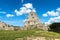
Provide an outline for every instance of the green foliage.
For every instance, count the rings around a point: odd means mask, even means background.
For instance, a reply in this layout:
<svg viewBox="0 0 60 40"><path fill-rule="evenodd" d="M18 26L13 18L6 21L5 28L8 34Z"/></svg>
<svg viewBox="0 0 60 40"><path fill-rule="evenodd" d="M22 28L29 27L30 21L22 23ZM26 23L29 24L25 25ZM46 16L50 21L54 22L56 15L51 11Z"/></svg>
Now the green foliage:
<svg viewBox="0 0 60 40"><path fill-rule="evenodd" d="M52 31L60 33L60 23L53 23L48 27L50 27L50 31Z"/></svg>

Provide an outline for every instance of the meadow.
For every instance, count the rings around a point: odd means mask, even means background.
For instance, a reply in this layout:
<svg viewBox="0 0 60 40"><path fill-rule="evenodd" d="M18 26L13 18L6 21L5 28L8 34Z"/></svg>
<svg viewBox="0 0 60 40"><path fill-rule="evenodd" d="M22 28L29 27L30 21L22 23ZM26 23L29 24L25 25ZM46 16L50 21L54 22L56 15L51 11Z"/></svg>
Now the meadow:
<svg viewBox="0 0 60 40"><path fill-rule="evenodd" d="M60 38L60 34L58 33L45 31L40 29L31 29L29 30L20 30L16 31L8 30L0 30L0 40L15 40L17 38L25 38L26 40L26 37L37 36L35 37L40 36L38 37L42 36L40 37L52 38Z"/></svg>

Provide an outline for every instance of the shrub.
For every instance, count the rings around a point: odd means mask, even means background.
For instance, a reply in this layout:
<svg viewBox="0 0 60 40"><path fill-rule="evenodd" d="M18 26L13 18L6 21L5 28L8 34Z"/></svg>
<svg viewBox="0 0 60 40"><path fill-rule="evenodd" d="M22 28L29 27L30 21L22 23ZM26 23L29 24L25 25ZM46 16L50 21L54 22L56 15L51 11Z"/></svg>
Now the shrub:
<svg viewBox="0 0 60 40"><path fill-rule="evenodd" d="M53 23L48 27L50 27L50 31L52 31L60 33L60 23Z"/></svg>

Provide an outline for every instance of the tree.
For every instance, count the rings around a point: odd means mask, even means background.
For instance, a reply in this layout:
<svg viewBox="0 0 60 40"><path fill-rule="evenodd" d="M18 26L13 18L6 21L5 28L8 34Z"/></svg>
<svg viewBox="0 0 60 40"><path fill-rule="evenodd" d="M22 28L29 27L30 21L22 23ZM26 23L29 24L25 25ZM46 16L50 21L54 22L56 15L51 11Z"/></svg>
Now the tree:
<svg viewBox="0 0 60 40"><path fill-rule="evenodd" d="M48 31L52 31L60 33L60 23L53 23L49 26L50 30Z"/></svg>

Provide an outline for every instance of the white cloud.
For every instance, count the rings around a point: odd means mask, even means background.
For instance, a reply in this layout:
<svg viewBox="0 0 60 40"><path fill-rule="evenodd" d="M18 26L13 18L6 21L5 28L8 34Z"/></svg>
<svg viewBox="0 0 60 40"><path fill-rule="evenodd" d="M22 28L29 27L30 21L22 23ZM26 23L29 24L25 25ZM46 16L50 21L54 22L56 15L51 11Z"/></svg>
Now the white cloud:
<svg viewBox="0 0 60 40"><path fill-rule="evenodd" d="M50 16L49 20L46 22L44 23L46 24L50 24L56 22L60 22L60 8L57 8L55 12L54 10L52 11L48 11L44 14L43 15L44 17L49 16ZM52 19L51 17L52 15Z"/></svg>
<svg viewBox="0 0 60 40"><path fill-rule="evenodd" d="M30 11L36 12L36 10L34 9L32 4L30 3L26 3L28 4L23 4L23 5L18 11L16 8L15 12L17 16L23 15L24 14L32 12Z"/></svg>
<svg viewBox="0 0 60 40"><path fill-rule="evenodd" d="M60 8L57 8L56 11L52 10L53 11L48 11L44 14L41 16L45 16L44 17L48 15L48 16L52 16L57 17L55 16L60 16Z"/></svg>
<svg viewBox="0 0 60 40"><path fill-rule="evenodd" d="M19 11L17 10L15 10L16 15L18 16L23 14L26 13L26 8L25 7L21 7Z"/></svg>
<svg viewBox="0 0 60 40"><path fill-rule="evenodd" d="M49 11L46 13L50 16L59 16L59 12Z"/></svg>
<svg viewBox="0 0 60 40"><path fill-rule="evenodd" d="M15 15L11 14L7 14L6 17L13 17Z"/></svg>
<svg viewBox="0 0 60 40"><path fill-rule="evenodd" d="M44 18L45 17L49 16L47 14L43 14Z"/></svg>
<svg viewBox="0 0 60 40"><path fill-rule="evenodd" d="M45 16L59 16L59 12L55 11L57 12L53 11L49 11L44 14L42 15Z"/></svg>
<svg viewBox="0 0 60 40"><path fill-rule="evenodd" d="M56 22L60 22L60 16L52 18L51 18L46 22L44 23L46 24L50 24Z"/></svg>
<svg viewBox="0 0 60 40"><path fill-rule="evenodd" d="M26 7L21 7L20 9L22 10L26 10Z"/></svg>
<svg viewBox="0 0 60 40"><path fill-rule="evenodd" d="M27 9L26 12L27 13L31 12L31 9Z"/></svg>
<svg viewBox="0 0 60 40"><path fill-rule="evenodd" d="M60 8L55 9L58 11L60 11Z"/></svg>
<svg viewBox="0 0 60 40"><path fill-rule="evenodd" d="M34 9L31 11L36 12L36 10Z"/></svg>
<svg viewBox="0 0 60 40"><path fill-rule="evenodd" d="M31 8L32 10L33 7L31 3L27 3L27 4L22 5L27 8Z"/></svg>

